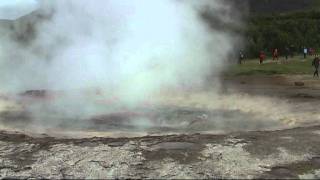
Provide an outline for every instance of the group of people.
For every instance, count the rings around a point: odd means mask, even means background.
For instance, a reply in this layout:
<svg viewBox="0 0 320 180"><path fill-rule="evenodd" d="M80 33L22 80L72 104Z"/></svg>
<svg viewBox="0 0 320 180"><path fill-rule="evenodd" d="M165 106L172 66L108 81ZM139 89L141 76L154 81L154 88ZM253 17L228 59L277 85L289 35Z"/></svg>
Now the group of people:
<svg viewBox="0 0 320 180"><path fill-rule="evenodd" d="M304 56L304 60L307 56L307 55L314 56L316 56L316 50L313 48L308 48L304 47L303 52Z"/></svg>
<svg viewBox="0 0 320 180"><path fill-rule="evenodd" d="M277 48L273 50L272 57L273 60L279 60L279 52ZM244 52L240 50L239 55L238 63L241 64L244 62L245 58ZM262 64L266 57L266 55L264 51L260 51L259 56L259 61L260 59L259 63ZM285 48L285 57L287 60L290 54L290 52L289 48Z"/></svg>
<svg viewBox="0 0 320 180"><path fill-rule="evenodd" d="M314 48L308 48L304 47L303 50L303 55L305 59L307 56L308 55L315 56L316 54L316 52ZM284 52L283 54L286 60L288 60L290 55L293 59L293 52L289 47L285 47L283 52ZM279 60L279 52L278 48L274 48L272 52L272 61ZM262 64L266 58L266 53L264 51L260 51L259 56L259 63ZM241 64L243 63L245 59L245 55L243 51L241 51L240 50L239 55L238 63Z"/></svg>
<svg viewBox="0 0 320 180"><path fill-rule="evenodd" d="M272 53L272 59L273 61L278 60L279 60L279 52L278 48L275 48ZM293 53L291 51L288 47L285 47L284 50L284 56L286 60L290 57L289 56L290 54L293 58ZM266 57L266 53L265 55L264 51L260 51L259 56L259 63L262 64Z"/></svg>
<svg viewBox="0 0 320 180"><path fill-rule="evenodd" d="M303 48L303 55L305 59L308 55L316 56L315 57L312 62L312 65L315 69L313 76L314 77L316 77L316 75L319 79L319 74L320 58L318 54L317 56L315 49L311 48L307 49L308 48ZM278 60L279 58L279 52L277 48L276 47L273 51L272 55L272 59L274 60ZM266 53L265 55L264 51L260 51L259 56L259 63L262 64L266 57ZM286 47L284 50L285 59L288 59L290 54L292 57L293 55L293 53L291 53L289 48ZM242 64L245 59L245 56L242 50L241 52L240 50L239 55L239 64Z"/></svg>

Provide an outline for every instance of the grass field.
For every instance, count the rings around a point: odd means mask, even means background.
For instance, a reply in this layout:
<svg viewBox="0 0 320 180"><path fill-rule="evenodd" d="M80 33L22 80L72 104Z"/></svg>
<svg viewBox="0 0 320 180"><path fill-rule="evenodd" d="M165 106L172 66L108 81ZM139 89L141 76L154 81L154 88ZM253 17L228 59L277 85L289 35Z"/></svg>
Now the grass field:
<svg viewBox="0 0 320 180"><path fill-rule="evenodd" d="M295 58L288 59L285 64L285 60L282 56L278 61L272 61L272 59L269 59L265 60L264 64L259 64L259 60L255 59L247 60L244 64L240 65L231 65L225 73L225 75L229 76L246 75L267 75L288 74L313 74L314 69L311 65L312 63L313 57L308 57L306 60L301 57L296 56Z"/></svg>

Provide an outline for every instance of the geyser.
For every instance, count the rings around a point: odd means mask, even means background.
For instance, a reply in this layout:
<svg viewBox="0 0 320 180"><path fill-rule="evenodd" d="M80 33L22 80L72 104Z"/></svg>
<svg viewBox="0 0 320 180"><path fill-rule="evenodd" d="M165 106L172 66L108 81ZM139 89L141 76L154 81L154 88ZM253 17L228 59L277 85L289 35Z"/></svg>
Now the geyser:
<svg viewBox="0 0 320 180"><path fill-rule="evenodd" d="M45 89L57 94L49 101L29 103L23 107L32 113L36 121L51 121L47 124L56 124L74 117L80 120L125 108L131 109L152 103L154 98L165 92L203 87L208 76L216 75L222 70L224 62L232 49L235 41L228 32L212 28L203 19L200 14L201 10L210 7L216 20L232 19L231 8L220 0L204 1L197 1L161 0L157 1L143 0L97 0L93 1L81 0L38 0L39 9L32 14L12 23L11 28L1 27L0 45L0 78L1 86L0 93L18 93L34 89ZM109 101L102 106L96 101ZM49 114L54 114L54 118L45 118ZM27 38L18 38L22 35ZM224 8L223 13L219 9Z"/></svg>
<svg viewBox="0 0 320 180"><path fill-rule="evenodd" d="M22 27L16 26L7 36L1 37L1 74L2 90L15 90L38 89L65 90L98 88L118 96L124 101L133 101L148 98L161 89L178 87L184 85L193 86L201 84L205 76L214 71L219 71L225 58L234 43L226 33L209 29L196 11L195 2L168 0L157 1L139 0L102 0L88 1L84 0L56 1L49 1L41 0L39 12L49 11L54 13L48 21L33 24L35 37L27 43L22 43L12 38L16 32L21 31ZM31 15L26 21L34 22ZM214 5L217 1L213 1L209 4Z"/></svg>

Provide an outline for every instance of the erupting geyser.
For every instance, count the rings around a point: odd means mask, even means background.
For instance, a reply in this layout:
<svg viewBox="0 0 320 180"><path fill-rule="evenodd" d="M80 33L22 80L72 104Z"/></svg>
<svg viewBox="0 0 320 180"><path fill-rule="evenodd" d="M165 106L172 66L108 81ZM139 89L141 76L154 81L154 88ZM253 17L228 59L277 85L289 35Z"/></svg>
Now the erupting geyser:
<svg viewBox="0 0 320 180"><path fill-rule="evenodd" d="M97 0L93 1L79 0L63 1L65 0L51 1L38 1L40 8L37 12L49 16L44 20L39 20L37 15L31 15L15 22L13 28L8 30L7 34L1 36L1 76L2 90L18 91L30 89L44 89L68 91L73 90L98 88L102 91L110 93L118 97L125 102L134 102L138 100L147 99L162 89L173 88L184 86L192 87L203 83L203 79L214 71L218 72L221 67L233 44L232 38L226 33L209 29L208 25L201 19L198 10L207 5L213 6L218 5L220 1L208 1L209 4L190 1L164 0L159 1L137 0ZM15 37L22 34L29 37L20 39ZM19 25L19 21L29 21L23 22Z"/></svg>
<svg viewBox="0 0 320 180"><path fill-rule="evenodd" d="M36 5L38 9L33 13L11 22L11 26L1 26L0 31L0 80L2 93L20 93L29 90L46 90L50 100L42 101L34 100L18 97L13 98L22 103L24 109L32 114L32 119L50 124L70 123L70 118L79 121L107 113L111 113L119 111L131 111L144 106L149 106L165 92L182 91L192 88L199 88L205 86L205 79L209 76L217 75L223 67L223 63L233 47L235 41L228 32L213 28L206 23L200 14L203 9L210 9L214 18L218 21L224 22L232 19L231 7L219 0L204 1L180 0L161 0L157 1L143 0L97 0L93 1L81 0L38 0ZM138 122L148 122L142 119Z"/></svg>

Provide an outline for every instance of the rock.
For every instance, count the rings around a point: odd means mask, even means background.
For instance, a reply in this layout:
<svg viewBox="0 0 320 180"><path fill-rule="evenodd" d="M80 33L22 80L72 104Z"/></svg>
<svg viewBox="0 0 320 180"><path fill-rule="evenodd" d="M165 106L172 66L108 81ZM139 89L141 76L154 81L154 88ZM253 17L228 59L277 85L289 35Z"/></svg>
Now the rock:
<svg viewBox="0 0 320 180"><path fill-rule="evenodd" d="M304 82L295 82L295 84L294 82L295 86L304 86Z"/></svg>
<svg viewBox="0 0 320 180"><path fill-rule="evenodd" d="M47 91L45 90L28 90L26 91L20 95L24 96L35 97L43 98L47 96Z"/></svg>

